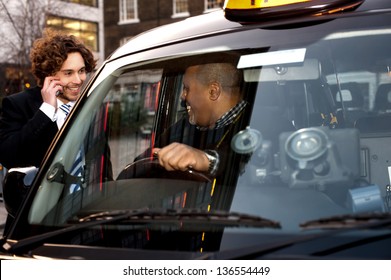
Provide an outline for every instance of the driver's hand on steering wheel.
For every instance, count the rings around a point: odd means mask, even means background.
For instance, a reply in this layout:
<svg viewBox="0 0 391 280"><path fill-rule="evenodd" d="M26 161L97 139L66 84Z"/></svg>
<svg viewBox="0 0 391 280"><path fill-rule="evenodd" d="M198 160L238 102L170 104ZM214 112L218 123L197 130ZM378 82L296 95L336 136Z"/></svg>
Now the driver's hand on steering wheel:
<svg viewBox="0 0 391 280"><path fill-rule="evenodd" d="M160 165L164 167L168 171L181 170L179 171L195 170L200 172L204 172L208 171L209 165L209 161L204 151L196 149L190 146L183 144L175 142L163 148L153 148L153 154L158 160Z"/></svg>

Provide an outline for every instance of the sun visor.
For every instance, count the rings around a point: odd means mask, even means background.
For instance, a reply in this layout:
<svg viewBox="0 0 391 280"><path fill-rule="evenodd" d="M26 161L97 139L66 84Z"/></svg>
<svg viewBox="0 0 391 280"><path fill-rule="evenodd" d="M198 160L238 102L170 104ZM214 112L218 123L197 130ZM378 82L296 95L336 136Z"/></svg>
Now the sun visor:
<svg viewBox="0 0 391 280"><path fill-rule="evenodd" d="M284 81L314 80L318 79L320 76L320 67L318 59L305 59L303 63L285 64L269 66L265 66L261 68L253 69L244 69L244 80L247 82L266 82L277 81L275 82Z"/></svg>

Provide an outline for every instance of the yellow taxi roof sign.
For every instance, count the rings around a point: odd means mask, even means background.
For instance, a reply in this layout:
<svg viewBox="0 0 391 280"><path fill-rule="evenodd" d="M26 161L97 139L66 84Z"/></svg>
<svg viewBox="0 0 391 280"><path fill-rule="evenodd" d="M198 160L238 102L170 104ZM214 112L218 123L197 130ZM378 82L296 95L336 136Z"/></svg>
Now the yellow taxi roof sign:
<svg viewBox="0 0 391 280"><path fill-rule="evenodd" d="M305 16L314 16L318 17L324 15L328 15L338 13L347 12L356 8L367 0L225 0L224 7L225 17L229 20L245 23L271 21L281 19L290 19Z"/></svg>
<svg viewBox="0 0 391 280"><path fill-rule="evenodd" d="M304 2L308 2L311 0L226 0L225 3L224 8L235 9L245 9L262 8L266 8L275 7L292 4L300 3Z"/></svg>

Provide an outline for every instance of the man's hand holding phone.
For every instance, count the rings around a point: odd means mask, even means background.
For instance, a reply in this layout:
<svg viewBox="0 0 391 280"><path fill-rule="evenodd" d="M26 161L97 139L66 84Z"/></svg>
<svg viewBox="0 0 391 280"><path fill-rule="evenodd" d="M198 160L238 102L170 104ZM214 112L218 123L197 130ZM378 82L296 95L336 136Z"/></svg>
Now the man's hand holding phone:
<svg viewBox="0 0 391 280"><path fill-rule="evenodd" d="M44 102L49 104L56 108L57 106L57 98L62 92L63 88L62 86L59 78L54 76L49 76L45 78L43 86L41 92L42 97Z"/></svg>

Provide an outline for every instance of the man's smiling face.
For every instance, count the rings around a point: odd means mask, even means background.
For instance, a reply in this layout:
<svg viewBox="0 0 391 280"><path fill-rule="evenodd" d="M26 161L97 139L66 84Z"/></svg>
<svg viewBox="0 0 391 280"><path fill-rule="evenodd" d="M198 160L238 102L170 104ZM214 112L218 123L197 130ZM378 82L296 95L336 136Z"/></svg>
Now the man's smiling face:
<svg viewBox="0 0 391 280"><path fill-rule="evenodd" d="M81 54L77 52L69 53L67 58L59 71L54 75L59 78L63 88L62 93L59 97L65 104L69 101L75 101L80 94L83 83L86 79L87 75L85 67L85 63L83 58Z"/></svg>

